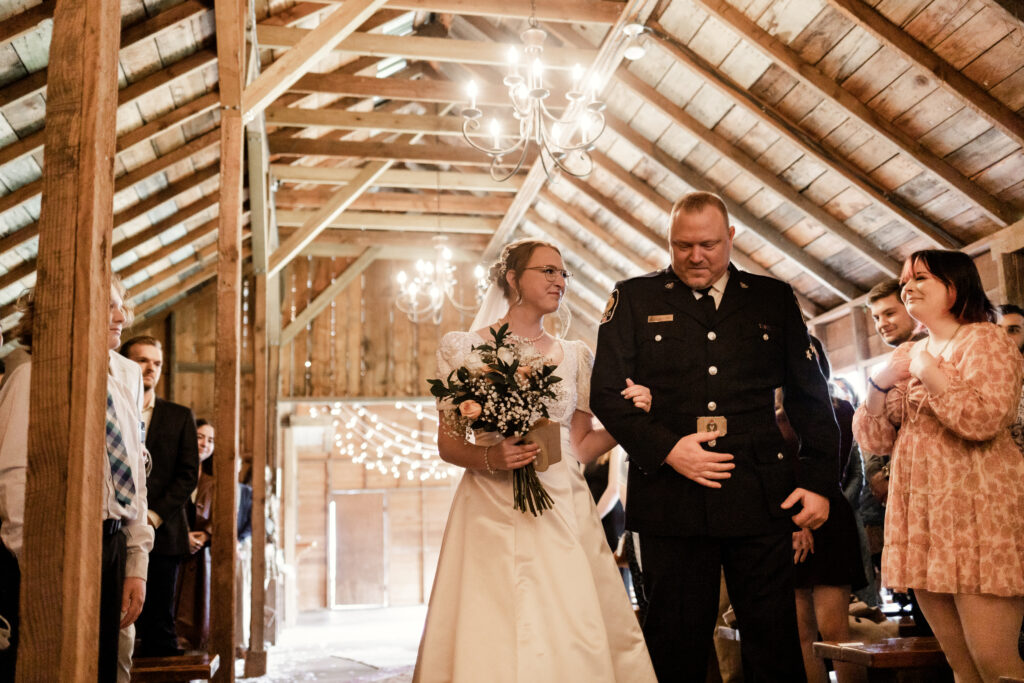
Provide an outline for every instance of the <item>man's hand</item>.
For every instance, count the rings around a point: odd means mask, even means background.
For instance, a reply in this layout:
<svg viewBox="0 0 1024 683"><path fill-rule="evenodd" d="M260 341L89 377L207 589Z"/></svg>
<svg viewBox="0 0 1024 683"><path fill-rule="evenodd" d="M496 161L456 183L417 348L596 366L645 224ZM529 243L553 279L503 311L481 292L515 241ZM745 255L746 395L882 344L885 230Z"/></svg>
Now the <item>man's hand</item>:
<svg viewBox="0 0 1024 683"><path fill-rule="evenodd" d="M209 540L209 536L203 531L191 531L189 534L189 540L190 552L194 554L203 548L206 542Z"/></svg>
<svg viewBox="0 0 1024 683"><path fill-rule="evenodd" d="M792 536L794 555L794 563L797 564L806 560L808 556L814 552L814 541L812 532L806 528L799 531L793 532Z"/></svg>
<svg viewBox="0 0 1024 683"><path fill-rule="evenodd" d="M812 529L817 529L827 520L829 512L829 503L828 499L818 494L803 488L796 488L779 507L787 510L791 508L798 502L802 503L802 511L792 517L793 522L801 528Z"/></svg>
<svg viewBox="0 0 1024 683"><path fill-rule="evenodd" d="M125 628L135 622L142 610L145 599L146 591L146 581L138 577L127 577L124 582L121 612L122 616L120 628Z"/></svg>
<svg viewBox="0 0 1024 683"><path fill-rule="evenodd" d="M884 505L887 503L888 489L888 485L889 481L884 472L879 471L872 475L868 482L872 495L877 499L880 504Z"/></svg>
<svg viewBox="0 0 1024 683"><path fill-rule="evenodd" d="M680 439L666 457L665 462L680 474L703 486L710 488L721 488L721 484L716 481L731 478L731 471L735 466L732 462L734 455L709 451L702 448L701 444L719 437L715 432L693 433Z"/></svg>

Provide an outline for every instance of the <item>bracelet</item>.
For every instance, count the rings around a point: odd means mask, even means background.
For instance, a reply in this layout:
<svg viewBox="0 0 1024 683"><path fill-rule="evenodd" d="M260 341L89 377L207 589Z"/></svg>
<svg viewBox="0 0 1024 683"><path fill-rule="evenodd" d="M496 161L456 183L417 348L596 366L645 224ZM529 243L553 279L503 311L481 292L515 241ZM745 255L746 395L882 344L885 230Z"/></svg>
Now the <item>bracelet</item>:
<svg viewBox="0 0 1024 683"><path fill-rule="evenodd" d="M485 466L487 470L490 475L495 475L496 471L489 462L488 457L488 453L491 446L485 447L483 458Z"/></svg>
<svg viewBox="0 0 1024 683"><path fill-rule="evenodd" d="M866 379L869 385L881 393L886 394L894 388L891 386L887 388L881 388L870 376Z"/></svg>

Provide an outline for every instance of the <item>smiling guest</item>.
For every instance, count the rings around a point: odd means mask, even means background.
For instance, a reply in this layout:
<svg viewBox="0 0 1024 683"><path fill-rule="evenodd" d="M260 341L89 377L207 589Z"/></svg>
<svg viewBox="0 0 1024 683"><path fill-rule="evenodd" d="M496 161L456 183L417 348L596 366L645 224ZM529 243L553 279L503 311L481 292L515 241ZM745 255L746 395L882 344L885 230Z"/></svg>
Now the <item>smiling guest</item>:
<svg viewBox="0 0 1024 683"><path fill-rule="evenodd" d="M962 253L931 250L913 253L902 270L902 297L910 315L928 329L929 338L900 345L884 368L869 379L869 393L853 419L855 436L870 451L892 453L882 570L884 584L896 590L913 589L958 681L995 681L1001 676L1024 677L1024 665L1017 653L1017 637L1024 614L1024 527L1024 460L1011 438L1009 427L1015 416L1024 368L1024 361L1010 338L992 322L993 311L971 258Z"/></svg>

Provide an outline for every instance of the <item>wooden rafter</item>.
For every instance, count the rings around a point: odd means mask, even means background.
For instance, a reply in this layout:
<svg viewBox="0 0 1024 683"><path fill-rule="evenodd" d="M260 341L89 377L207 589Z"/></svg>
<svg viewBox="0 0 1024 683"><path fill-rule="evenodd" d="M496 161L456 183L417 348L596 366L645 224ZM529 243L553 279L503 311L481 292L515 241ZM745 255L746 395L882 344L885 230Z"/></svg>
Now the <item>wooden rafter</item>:
<svg viewBox="0 0 1024 683"><path fill-rule="evenodd" d="M321 312L369 266L377 259L381 251L381 247L369 247L357 258L324 290L319 294L282 330L280 340L282 344L289 342Z"/></svg>
<svg viewBox="0 0 1024 683"><path fill-rule="evenodd" d="M367 164L350 184L338 190L325 205L306 218L297 232L286 239L274 252L270 257L267 269L268 275L276 274L321 232L346 211L349 205L374 183L379 176L388 169L391 163L376 161ZM278 224L282 224L284 212L279 212L277 218Z"/></svg>
<svg viewBox="0 0 1024 683"><path fill-rule="evenodd" d="M829 4L855 23L865 29L881 42L900 53L911 62L931 73L937 80L941 88L954 94L976 113L1024 148L1024 118L988 93L981 87L924 45L920 43L862 0L828 0Z"/></svg>
<svg viewBox="0 0 1024 683"><path fill-rule="evenodd" d="M300 93L319 93L352 97L373 97L414 102L457 102L465 100L466 94L464 85L445 80L426 78L401 78L391 77L384 79L374 77L337 73L324 74L306 74L291 86L290 91ZM479 106L509 106L507 87L479 82L477 101ZM557 94L553 94L550 99L559 101Z"/></svg>
<svg viewBox="0 0 1024 683"><path fill-rule="evenodd" d="M351 34L381 6L385 0L349 0L328 16L314 29L304 32L301 38L292 45L289 50L251 83L242 94L242 112L244 121L248 121L287 90L288 86L303 75ZM260 34L259 42L267 45ZM282 30L293 30L281 26Z"/></svg>
<svg viewBox="0 0 1024 683"><path fill-rule="evenodd" d="M450 171L401 170L392 169L381 175L376 184L379 187L419 189L481 191L494 192L515 192L523 185L522 177L514 177L504 182L495 181L486 173L462 173ZM270 164L270 175L281 182L335 185L350 183L359 174L359 169L347 168L293 166L278 164Z"/></svg>
<svg viewBox="0 0 1024 683"><path fill-rule="evenodd" d="M480 216L451 215L441 214L405 214L390 212L371 212L345 211L324 224L323 228L358 230L370 229L381 230L395 230L415 232L429 232L441 234L453 233L460 234L492 234L501 220ZM279 210L277 214L278 225L282 227L295 227L308 224L319 211ZM295 250L295 255L300 251L304 244Z"/></svg>
<svg viewBox="0 0 1024 683"><path fill-rule="evenodd" d="M1006 226L1021 216L1020 210L994 197L976 185L959 171L873 110L868 107L817 68L804 62L793 49L760 27L734 7L723 0L692 0L697 5L734 30L752 46L781 67L793 77L814 90L824 99L831 101L852 117L879 134L913 158L926 171L931 171L982 210L994 221Z"/></svg>
<svg viewBox="0 0 1024 683"><path fill-rule="evenodd" d="M173 254L184 247L193 244L216 231L219 219L214 218L197 226L153 252L137 260L117 271L119 277L126 279Z"/></svg>
<svg viewBox="0 0 1024 683"><path fill-rule="evenodd" d="M511 204L511 198L498 196L481 196L448 194L428 191L419 193L403 192L379 192L365 193L350 205L351 210L395 212L409 212L480 215L502 215L507 212ZM329 188L318 188L311 190L280 190L275 193L275 204L278 209L296 209L321 206L331 195Z"/></svg>
<svg viewBox="0 0 1024 683"><path fill-rule="evenodd" d="M752 214L743 206L726 196L721 196L731 215L741 224L763 239L805 270L819 282L846 300L858 296L861 292L856 286L805 252L775 229ZM620 120L610 115L606 115L609 128L647 156L654 162L695 190L720 194L715 186L699 174L672 157ZM595 160L605 169L618 165L602 155L600 162L595 155Z"/></svg>
<svg viewBox="0 0 1024 683"><path fill-rule="evenodd" d="M374 130L393 133L422 133L436 135L462 135L462 119L451 116L444 116L409 114L396 114L375 112L275 107L269 107L266 111L267 123L275 126L312 127L347 130Z"/></svg>
<svg viewBox="0 0 1024 683"><path fill-rule="evenodd" d="M864 193L883 211L894 219L908 226L937 248L958 248L962 243L939 226L921 215L895 195L882 188L863 172L838 155L826 149L787 121L774 105L751 94L748 89L739 86L686 46L676 41L668 39L669 34L658 22L652 20L649 24L654 31L654 39L658 45L679 62L704 79L705 83L740 106L747 112L779 134L809 157L845 178L855 187Z"/></svg>
<svg viewBox="0 0 1024 683"><path fill-rule="evenodd" d="M326 141L314 139L283 137L279 132L270 135L268 140L271 154L366 159L376 161L395 161L440 164L480 166L489 166L490 157L474 149L464 146L457 147L439 143L417 144L408 144L373 141ZM529 163L536 157L536 153L526 155Z"/></svg>
<svg viewBox="0 0 1024 683"><path fill-rule="evenodd" d="M606 261L596 254L594 250L588 247L564 229L547 220L534 209L529 209L525 218L539 228L550 237L552 241L567 248L589 267L606 278L614 282L625 277L636 275L642 272L642 268L632 267L628 270L624 270L617 266Z"/></svg>
<svg viewBox="0 0 1024 683"><path fill-rule="evenodd" d="M447 39L422 36L398 36L355 32L337 45L336 50L349 53L382 57L400 57L413 60L499 65L506 65L508 57L508 45L501 45L491 42ZM292 48L309 33L308 29L272 26L260 23L257 34L261 47ZM545 66L552 69L571 69L574 64L591 64L596 57L596 51L561 48L548 48L544 50Z"/></svg>
<svg viewBox="0 0 1024 683"><path fill-rule="evenodd" d="M527 18L535 13L537 20L570 23L614 24L621 12L621 3L604 0L559 0L559 2L539 2L534 8L528 0L388 0L388 8L463 15L470 15L492 17Z"/></svg>
<svg viewBox="0 0 1024 683"><path fill-rule="evenodd" d="M802 194L786 181L759 164L744 152L716 132L703 125L695 118L638 77L624 69L620 69L615 77L644 100L661 111L673 121L691 132L702 142L711 146L723 156L795 207L800 213L814 221L848 245L872 263L884 273L894 277L900 273L900 265L881 250L840 220Z"/></svg>
<svg viewBox="0 0 1024 683"><path fill-rule="evenodd" d="M7 44L19 37L34 30L39 23L52 17L56 4L56 0L45 0L39 4L12 16L0 23L0 45Z"/></svg>

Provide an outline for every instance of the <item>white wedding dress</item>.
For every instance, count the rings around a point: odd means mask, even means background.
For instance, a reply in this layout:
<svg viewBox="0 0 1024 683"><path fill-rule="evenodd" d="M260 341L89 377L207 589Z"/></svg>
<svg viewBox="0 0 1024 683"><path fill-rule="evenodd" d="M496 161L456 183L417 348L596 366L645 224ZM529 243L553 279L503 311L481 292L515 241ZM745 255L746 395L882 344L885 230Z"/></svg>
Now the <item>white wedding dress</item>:
<svg viewBox="0 0 1024 683"><path fill-rule="evenodd" d="M513 509L512 474L504 470L492 475L482 470L466 470L455 494L447 523L413 681L423 683L625 683L656 681L643 637L607 543L588 488L573 455L568 426L575 410L589 411L589 384L593 355L583 343L562 341L563 358L555 374L562 378L558 401L550 407L550 418L561 424L562 460L538 475L555 505L538 517ZM446 377L482 339L471 331L445 334L438 353L440 376Z"/></svg>

